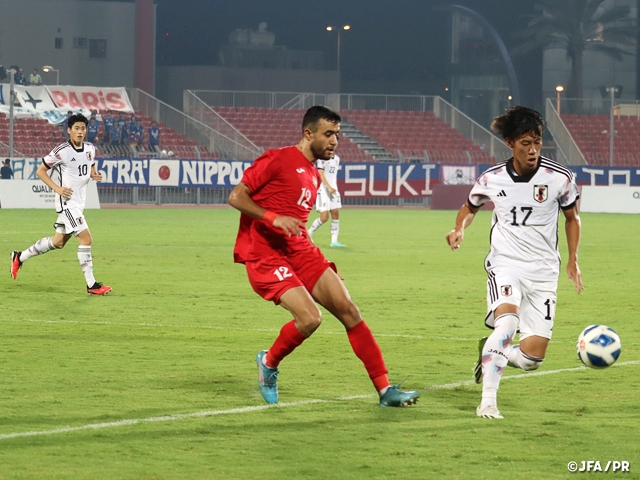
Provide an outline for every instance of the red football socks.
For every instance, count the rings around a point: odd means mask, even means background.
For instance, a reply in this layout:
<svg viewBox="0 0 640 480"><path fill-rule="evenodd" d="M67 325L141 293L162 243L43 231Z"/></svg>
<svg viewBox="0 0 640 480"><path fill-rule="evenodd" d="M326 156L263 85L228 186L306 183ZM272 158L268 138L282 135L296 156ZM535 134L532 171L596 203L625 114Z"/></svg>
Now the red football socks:
<svg viewBox="0 0 640 480"><path fill-rule="evenodd" d="M266 354L266 363L269 368L277 368L280 362L305 340L307 338L299 332L295 326L294 320L292 320L283 326L278 337Z"/></svg>
<svg viewBox="0 0 640 480"><path fill-rule="evenodd" d="M387 375L388 371L385 365L381 350L366 322L362 321L347 331L348 338L356 355L363 363L377 391L380 391L390 386Z"/></svg>

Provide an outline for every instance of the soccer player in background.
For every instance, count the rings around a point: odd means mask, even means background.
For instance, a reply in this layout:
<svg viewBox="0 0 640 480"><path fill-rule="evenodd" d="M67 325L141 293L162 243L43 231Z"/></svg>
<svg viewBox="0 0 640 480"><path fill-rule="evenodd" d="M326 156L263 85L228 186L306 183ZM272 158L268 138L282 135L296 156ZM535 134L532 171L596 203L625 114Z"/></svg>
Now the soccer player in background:
<svg viewBox="0 0 640 480"><path fill-rule="evenodd" d="M68 132L70 140L54 148L44 159L35 174L55 192L55 205L58 218L54 226L56 233L51 237L44 237L24 251L13 251L11 255L11 277L16 280L23 263L32 257L43 254L55 249L62 249L73 234L78 240L78 259L87 284L88 294L103 295L113 290L110 286L105 286L95 280L91 252L92 237L83 212L85 206L86 186L91 179L100 182L102 178L95 165L95 149L93 145L84 141L86 134L88 121L82 114L71 115L68 121ZM48 171L54 169L50 178Z"/></svg>
<svg viewBox="0 0 640 480"><path fill-rule="evenodd" d="M340 159L338 155L334 155L331 159L327 160L318 159L316 163L322 182L318 189L316 203L316 209L321 215L312 224L308 232L310 236L328 220L330 211L332 220L330 228L331 238L330 247L344 247L346 246L338 241L339 229L339 212L341 208L341 201L340 194L337 188L337 174L340 163Z"/></svg>
<svg viewBox="0 0 640 480"><path fill-rule="evenodd" d="M485 260L485 268L488 274L487 291L488 313L484 322L494 332L479 341L479 356L474 372L476 383L482 383L482 401L475 414L479 417L497 419L503 418L497 407L497 393L502 373L507 365L528 371L537 369L544 359L552 331L556 311L557 285L560 268L560 256L557 248L559 211L564 213L569 256L566 271L578 294L584 289L578 261L578 252L581 229L581 223L577 207L579 195L573 172L563 166L540 155L544 127L542 117L538 112L521 106L516 106L493 120L492 129L501 135L513 152L512 158L489 169L479 176L465 205L458 212L454 229L447 234L446 239L452 250L459 248L464 236L464 229L470 225L481 206L489 201L494 203L489 253ZM511 345L517 330L520 334L520 344Z"/></svg>
<svg viewBox="0 0 640 480"><path fill-rule="evenodd" d="M256 357L259 374L259 385L262 396L269 403L278 403L277 375L279 363L314 332L321 324L321 313L316 302L333 314L346 328L348 338L355 353L363 363L380 397L380 405L398 407L414 404L420 396L416 391L405 392L389 383L386 368L381 351L369 328L362 319L336 269L310 241L305 228L309 212L313 206L321 179L313 164L317 159L330 160L337 147L341 118L339 114L323 106L313 106L305 113L302 124L303 136L298 145L265 152L244 173L242 180L232 191L229 197L229 204L241 212L240 225L234 252L234 262L245 264L249 280L254 290L263 298L285 308L295 317L283 326L279 335L269 350L261 350Z"/></svg>

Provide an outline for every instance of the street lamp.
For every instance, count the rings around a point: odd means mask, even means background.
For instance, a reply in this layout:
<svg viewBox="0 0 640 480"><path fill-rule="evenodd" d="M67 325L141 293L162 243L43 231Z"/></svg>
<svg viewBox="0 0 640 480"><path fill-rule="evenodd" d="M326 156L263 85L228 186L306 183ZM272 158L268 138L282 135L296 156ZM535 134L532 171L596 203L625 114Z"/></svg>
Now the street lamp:
<svg viewBox="0 0 640 480"><path fill-rule="evenodd" d="M59 85L59 70L55 69L51 66L45 66L43 67L42 68L43 72L47 73L52 72L56 72L57 79L56 81L56 85Z"/></svg>
<svg viewBox="0 0 640 480"><path fill-rule="evenodd" d="M340 53L341 35L341 31L343 30L347 31L351 29L350 25L345 25L341 27L329 26L325 27L328 32L337 31L338 36L337 43L337 71L339 74L340 70Z"/></svg>
<svg viewBox="0 0 640 480"><path fill-rule="evenodd" d="M561 92L564 91L564 87L560 85L558 85L557 87L556 85L557 99L557 110L558 116L560 116L561 108Z"/></svg>

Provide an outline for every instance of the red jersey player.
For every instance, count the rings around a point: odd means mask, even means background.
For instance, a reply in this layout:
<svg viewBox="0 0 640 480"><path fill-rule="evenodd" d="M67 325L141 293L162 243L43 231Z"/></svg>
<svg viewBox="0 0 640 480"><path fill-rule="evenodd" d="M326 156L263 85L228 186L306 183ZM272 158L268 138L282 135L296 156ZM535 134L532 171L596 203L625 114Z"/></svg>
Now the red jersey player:
<svg viewBox="0 0 640 480"><path fill-rule="evenodd" d="M234 262L245 264L249 280L253 288L261 297L285 308L295 317L283 326L271 349L258 352L256 360L258 366L260 391L267 403L278 403L277 379L279 363L314 332L321 324L321 313L316 302L333 314L345 326L353 351L363 363L380 397L380 406L404 407L414 404L420 396L416 391L400 391L398 385L390 386L382 353L369 328L361 317L335 267L309 239L305 227L309 213L315 203L317 190L321 180L314 163L317 159L329 160L337 149L341 118L339 114L323 106L313 106L305 113L302 124L303 136L298 145L265 152L244 173L242 181L234 188L229 197L229 204L241 212L240 226L234 252Z"/></svg>

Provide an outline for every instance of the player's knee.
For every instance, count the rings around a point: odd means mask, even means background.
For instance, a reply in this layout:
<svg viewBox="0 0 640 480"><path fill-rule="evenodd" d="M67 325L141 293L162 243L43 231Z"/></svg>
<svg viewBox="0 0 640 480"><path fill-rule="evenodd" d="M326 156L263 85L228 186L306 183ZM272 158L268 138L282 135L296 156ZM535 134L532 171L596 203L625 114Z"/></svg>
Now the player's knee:
<svg viewBox="0 0 640 480"><path fill-rule="evenodd" d="M55 249L62 249L65 245L66 242L65 242L63 238L59 239L56 239L52 240L52 244Z"/></svg>
<svg viewBox="0 0 640 480"><path fill-rule="evenodd" d="M320 310L316 308L315 310L305 312L296 319L300 325L301 331L303 333L309 335L315 331L320 325L322 321L322 314Z"/></svg>

